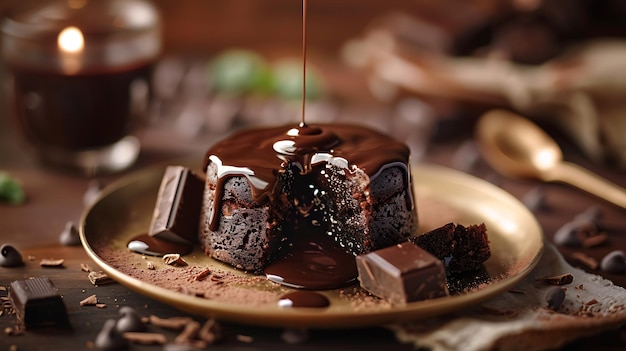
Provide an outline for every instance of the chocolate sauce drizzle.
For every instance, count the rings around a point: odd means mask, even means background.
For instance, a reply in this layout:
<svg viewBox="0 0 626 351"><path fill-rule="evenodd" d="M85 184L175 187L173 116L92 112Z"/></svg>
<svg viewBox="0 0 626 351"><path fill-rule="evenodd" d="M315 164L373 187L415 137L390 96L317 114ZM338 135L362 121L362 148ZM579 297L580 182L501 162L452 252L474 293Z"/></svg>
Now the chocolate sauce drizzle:
<svg viewBox="0 0 626 351"><path fill-rule="evenodd" d="M210 163L217 166L217 180L213 210L209 215L209 229L216 232L219 228L219 211L226 181L231 177L247 177L254 201L260 203L267 201L271 204L279 201L276 197L282 196L278 181L281 174L292 171L294 179L292 199L299 213L294 215L301 217L281 229L285 240L270 264L264 269L268 279L287 286L304 289L333 289L356 283L357 272L354 254L339 246L326 231L327 225L318 225L327 220L321 213L314 213L314 193L330 190L319 187L320 179L324 177L324 163L344 169L346 174L364 171L372 181L385 167L400 167L405 170L405 187L410 185L410 174L407 166L409 159L409 149L405 144L374 130L354 125L340 124L306 125L305 120L306 76L306 0L302 0L302 14L303 64L302 99L302 117L300 125L244 130L218 143L208 150L203 165L205 172ZM409 208L414 209L412 192L408 190L407 203Z"/></svg>
<svg viewBox="0 0 626 351"><path fill-rule="evenodd" d="M278 306L285 308L323 308L328 307L330 303L329 299L325 296L319 293L311 291L295 291L286 294L282 296L278 302Z"/></svg>
<svg viewBox="0 0 626 351"><path fill-rule="evenodd" d="M185 255L189 253L193 250L193 246L189 244L161 239L147 234L148 233L143 233L132 238L127 244L129 250L139 253L154 256L162 256L168 254L176 254Z"/></svg>
<svg viewBox="0 0 626 351"><path fill-rule="evenodd" d="M205 171L211 161L218 166L218 179L216 198L221 199L224 182L234 176L245 176L251 185L254 201L261 202L272 195L277 179L277 175L292 165L298 167L303 175L309 173L315 164L327 162L354 172L357 168L362 170L373 180L382 169L393 166L400 166L406 169L406 179L409 180L409 171L407 167L410 152L406 145L386 135L362 126L346 124L320 124L309 126L284 126L244 130L216 144L208 150L203 166ZM217 230L218 219L217 215L212 215L211 230Z"/></svg>

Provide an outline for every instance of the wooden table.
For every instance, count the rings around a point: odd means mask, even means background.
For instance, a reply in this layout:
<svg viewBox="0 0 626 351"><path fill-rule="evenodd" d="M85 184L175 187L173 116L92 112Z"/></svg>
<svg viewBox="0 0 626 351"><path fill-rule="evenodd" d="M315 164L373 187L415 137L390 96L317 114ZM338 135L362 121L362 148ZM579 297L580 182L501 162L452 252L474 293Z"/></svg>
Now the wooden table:
<svg viewBox="0 0 626 351"><path fill-rule="evenodd" d="M10 336L0 333L0 350L71 350L88 349L106 319L117 318L120 306L134 306L141 315L155 314L164 318L185 315L165 304L149 299L118 284L111 284L96 287L89 282L80 264L95 266L80 246L69 247L59 244L59 236L68 221L78 222L84 209L83 197L91 181L83 177L41 167L24 152L24 146L6 119L0 118L0 170L8 171L22 182L28 197L26 204L19 206L0 205L0 243L12 243L21 251L26 261L25 267L0 268L0 286L7 288L11 281L32 277L49 276L63 295L73 329L61 332L35 331L27 330L22 336ZM225 350L295 349L308 350L326 349L331 350L412 350L412 346L398 343L391 332L381 327L341 330L312 330L307 340L297 345L288 344L282 339L283 329L253 327L234 323L223 323L226 339L210 349ZM588 254L600 258L611 249L626 247L626 218L623 211L577 190L562 185L547 185L545 188L549 209L535 213L548 238L562 225L594 204L600 206L604 214L604 222L610 230L611 245L586 250ZM174 160L200 153L213 141L200 139L188 140L164 139L161 132L146 131L141 134L143 149L139 161L132 169L121 174L99 177L100 181L107 184L139 169L162 166ZM433 143L429 148L423 161L453 167L453 157L459 146L470 136L466 133L458 132L455 137ZM624 341L624 329L568 345L564 350L618 350ZM483 164L471 172L480 177L494 179L497 184L520 199L537 186L538 182L510 180L497 176ZM571 148L566 148L567 158L588 167L618 184L626 185L626 173L592 164ZM42 258L61 258L65 260L63 268L43 268L38 264ZM78 302L95 293L106 307L80 306ZM5 313L0 319L0 330L15 326L15 317ZM626 275L604 275L619 285L626 286ZM132 345L132 350L154 350L160 347ZM177 333L171 332L166 335L171 341ZM568 257L573 251L563 249L564 256ZM7 292L2 289L0 296L6 296Z"/></svg>

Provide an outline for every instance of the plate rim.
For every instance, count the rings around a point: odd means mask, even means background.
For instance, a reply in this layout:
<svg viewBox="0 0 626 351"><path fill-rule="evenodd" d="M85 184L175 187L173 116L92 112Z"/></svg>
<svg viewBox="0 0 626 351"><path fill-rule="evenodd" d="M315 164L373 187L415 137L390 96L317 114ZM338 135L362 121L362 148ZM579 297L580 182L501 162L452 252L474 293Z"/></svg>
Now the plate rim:
<svg viewBox="0 0 626 351"><path fill-rule="evenodd" d="M295 309L278 309L274 306L266 306L254 307L210 300L183 294L146 282L117 270L100 257L89 242L85 230L86 222L94 207L102 200L116 191L158 171L164 172L165 167L156 167L135 172L115 181L105 188L93 203L82 212L79 224L79 233L82 245L89 257L108 275L119 283L139 294L167 304L179 310L209 318L216 318L251 325L275 327L301 327L322 329L335 328L360 327L418 320L444 314L482 302L503 293L514 286L523 279L536 267L544 252L543 231L536 218L519 200L505 190L472 175L445 166L430 164L411 165L412 174L435 174L462 185L470 183L474 187L486 189L490 196L495 194L524 212L529 219L537 240L537 251L527 266L519 270L515 275L498 280L497 284L492 284L472 293L409 303L405 306L393 306L378 310L356 311L330 311L326 309L305 308ZM415 196L420 196L417 192L418 185L414 183Z"/></svg>

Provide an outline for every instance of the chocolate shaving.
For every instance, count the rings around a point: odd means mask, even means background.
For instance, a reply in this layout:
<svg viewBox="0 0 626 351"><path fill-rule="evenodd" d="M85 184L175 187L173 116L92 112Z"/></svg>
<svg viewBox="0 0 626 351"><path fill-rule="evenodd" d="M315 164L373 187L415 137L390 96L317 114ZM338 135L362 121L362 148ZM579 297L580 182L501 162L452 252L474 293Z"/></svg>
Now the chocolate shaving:
<svg viewBox="0 0 626 351"><path fill-rule="evenodd" d="M574 278L572 274L568 273L550 277L548 277L540 278L539 280L552 285L566 285L572 283Z"/></svg>
<svg viewBox="0 0 626 351"><path fill-rule="evenodd" d="M91 295L84 299L79 302L80 306L83 306L94 305L98 304L97 296L94 294L95 295Z"/></svg>
<svg viewBox="0 0 626 351"><path fill-rule="evenodd" d="M64 259L42 259L40 262L40 266L45 267L62 267L64 263Z"/></svg>
<svg viewBox="0 0 626 351"><path fill-rule="evenodd" d="M570 257L573 261L584 266L585 267L592 270L596 270L599 266L599 264L597 260L583 253L579 252L573 252Z"/></svg>
<svg viewBox="0 0 626 351"><path fill-rule="evenodd" d="M201 327L199 322L191 320L185 327L182 331L175 339L175 343L184 344L188 344L194 339L195 339Z"/></svg>
<svg viewBox="0 0 626 351"><path fill-rule="evenodd" d="M110 278L107 274L101 271L92 271L88 273L88 278L93 285L102 285L109 284L114 282L114 280Z"/></svg>
<svg viewBox="0 0 626 351"><path fill-rule="evenodd" d="M92 269L88 264L82 263L80 265L81 271L86 272L88 273L92 271Z"/></svg>
<svg viewBox="0 0 626 351"><path fill-rule="evenodd" d="M154 315L150 315L149 320L150 324L159 327L172 330L180 330L184 328L187 324L194 320L189 317L174 317L165 319Z"/></svg>
<svg viewBox="0 0 626 351"><path fill-rule="evenodd" d="M167 339L165 335L160 333L131 332L126 332L122 334L125 339L131 342L144 345L153 345L158 344L162 345L167 343Z"/></svg>
<svg viewBox="0 0 626 351"><path fill-rule="evenodd" d="M508 290L508 292L516 294L526 294L526 291L519 289L512 288Z"/></svg>
<svg viewBox="0 0 626 351"><path fill-rule="evenodd" d="M602 232L592 236L587 237L582 240L582 246L585 248L589 248L601 245L607 242L608 240L608 236L606 233Z"/></svg>
<svg viewBox="0 0 626 351"><path fill-rule="evenodd" d="M237 336L236 334L236 339L241 342L250 343L252 343L254 340L252 336L238 334Z"/></svg>
<svg viewBox="0 0 626 351"><path fill-rule="evenodd" d="M187 265L186 261L182 258L180 254L167 254L162 257L162 258L164 262L168 265L182 266L186 266Z"/></svg>
<svg viewBox="0 0 626 351"><path fill-rule="evenodd" d="M213 344L221 340L223 336L221 326L217 322L217 321L213 319L208 319L204 324L198 333L198 337L203 341L209 344Z"/></svg>
<svg viewBox="0 0 626 351"><path fill-rule="evenodd" d="M212 273L210 269L205 269L205 270L197 274L194 279L195 281L199 281L203 280Z"/></svg>
<svg viewBox="0 0 626 351"><path fill-rule="evenodd" d="M16 327L7 327L4 329L4 333L9 336L17 336L22 335L24 334L24 330L18 326L14 326Z"/></svg>

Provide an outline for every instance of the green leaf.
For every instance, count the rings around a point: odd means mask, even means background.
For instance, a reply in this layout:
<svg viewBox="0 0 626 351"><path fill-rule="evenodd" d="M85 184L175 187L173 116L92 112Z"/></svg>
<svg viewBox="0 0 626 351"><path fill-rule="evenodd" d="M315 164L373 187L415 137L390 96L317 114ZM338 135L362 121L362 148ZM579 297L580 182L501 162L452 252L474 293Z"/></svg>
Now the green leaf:
<svg viewBox="0 0 626 351"><path fill-rule="evenodd" d="M209 74L213 88L219 93L234 94L242 94L267 91L271 81L271 73L268 69L265 60L258 54L252 51L244 49L231 49L223 52L214 58L209 65Z"/></svg>
<svg viewBox="0 0 626 351"><path fill-rule="evenodd" d="M25 200L25 193L19 181L6 172L0 172L0 202L16 205L22 204Z"/></svg>

